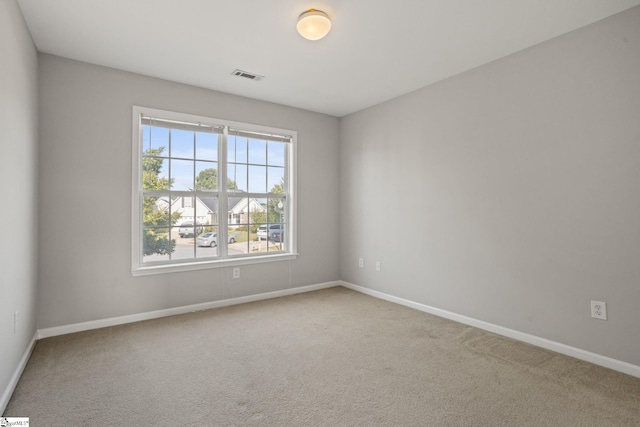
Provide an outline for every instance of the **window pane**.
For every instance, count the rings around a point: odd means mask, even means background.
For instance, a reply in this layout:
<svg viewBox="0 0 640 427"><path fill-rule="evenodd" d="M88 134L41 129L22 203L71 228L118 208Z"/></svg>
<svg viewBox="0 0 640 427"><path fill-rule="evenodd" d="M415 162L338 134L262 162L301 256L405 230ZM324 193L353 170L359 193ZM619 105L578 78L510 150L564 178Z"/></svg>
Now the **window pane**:
<svg viewBox="0 0 640 427"><path fill-rule="evenodd" d="M249 203L249 199L240 197L229 197L228 202L229 216L233 218L233 222L236 224L248 224L250 221Z"/></svg>
<svg viewBox="0 0 640 427"><path fill-rule="evenodd" d="M171 132L171 151L170 156L174 158L179 158L194 159L194 132L189 131L172 129Z"/></svg>
<svg viewBox="0 0 640 427"><path fill-rule="evenodd" d="M270 193L279 194L284 193L284 168L278 167L268 167L268 179L267 188Z"/></svg>
<svg viewBox="0 0 640 427"><path fill-rule="evenodd" d="M267 199L258 199L252 198L250 199L244 199L248 201L248 207L250 214L250 224L263 224L267 222L267 218L266 207Z"/></svg>
<svg viewBox="0 0 640 427"><path fill-rule="evenodd" d="M203 227L203 231L196 239L196 258L201 258L216 257L218 254L218 227L214 225L207 225Z"/></svg>
<svg viewBox="0 0 640 427"><path fill-rule="evenodd" d="M231 244L232 245L236 244L239 240L246 237L245 233L239 232L237 231L233 228L229 228L228 231L228 240L229 248L231 248Z"/></svg>
<svg viewBox="0 0 640 427"><path fill-rule="evenodd" d="M218 172L217 163L213 162L202 162L198 161L200 162L196 162L196 177L195 186L196 190L217 190L218 186Z"/></svg>
<svg viewBox="0 0 640 427"><path fill-rule="evenodd" d="M244 199L240 197L228 197L228 220L230 225L248 224L248 219L246 214L246 210L243 210L243 206L245 206Z"/></svg>
<svg viewBox="0 0 640 427"><path fill-rule="evenodd" d="M249 166L249 187L248 191L251 193L264 193L267 191L266 170L267 168L264 166Z"/></svg>
<svg viewBox="0 0 640 427"><path fill-rule="evenodd" d="M194 189L194 162L186 160L179 160L171 159L171 189L181 191L190 191Z"/></svg>
<svg viewBox="0 0 640 427"><path fill-rule="evenodd" d="M284 214L285 200L276 198L269 198L267 206L268 214L268 223L283 223L285 219Z"/></svg>
<svg viewBox="0 0 640 427"><path fill-rule="evenodd" d="M234 239L234 243L229 243L228 248L228 254L231 256L236 255L245 254L249 253L249 249L251 242L249 227L245 225L240 226L234 226L230 228L229 235L231 237Z"/></svg>
<svg viewBox="0 0 640 427"><path fill-rule="evenodd" d="M218 139L219 135L210 133L196 132L196 159L201 160L218 161Z"/></svg>
<svg viewBox="0 0 640 427"><path fill-rule="evenodd" d="M278 166L285 167L285 143L269 141L268 144L268 164L272 166Z"/></svg>
<svg viewBox="0 0 640 427"><path fill-rule="evenodd" d="M270 223L258 225L256 234L257 240L253 241L251 248L251 252L278 252L283 250L286 244L285 239L285 228L283 224L279 223Z"/></svg>
<svg viewBox="0 0 640 427"><path fill-rule="evenodd" d="M260 239L258 240L253 242L251 249L251 253L266 253L268 250L268 240L264 239Z"/></svg>
<svg viewBox="0 0 640 427"><path fill-rule="evenodd" d="M195 219L194 203L195 203L194 197L190 196L180 196L174 198L172 202L172 220L173 224L179 223L180 225L185 224L193 224Z"/></svg>
<svg viewBox="0 0 640 427"><path fill-rule="evenodd" d="M198 224L205 225L216 225L219 223L218 216L218 197L214 196L201 196L196 199L196 220Z"/></svg>
<svg viewBox="0 0 640 427"><path fill-rule="evenodd" d="M227 188L230 190L248 191L247 178L247 165L229 164L227 170L228 181L227 182Z"/></svg>
<svg viewBox="0 0 640 427"><path fill-rule="evenodd" d="M277 227L271 227L273 228L269 235L269 244L268 251L272 252L275 251L281 251L286 250L286 239L285 241L286 226L283 224L277 224Z"/></svg>
<svg viewBox="0 0 640 427"><path fill-rule="evenodd" d="M174 227L174 230L171 231L181 238L177 241L181 243L183 239L188 239L193 238L200 234L203 230L203 224L195 223L191 220L187 222L184 222L178 226Z"/></svg>
<svg viewBox="0 0 640 427"><path fill-rule="evenodd" d="M249 159L248 163L251 164L266 165L266 141L261 140L249 139Z"/></svg>
<svg viewBox="0 0 640 427"><path fill-rule="evenodd" d="M143 227L143 242L142 246L143 250L143 261L146 262L168 260L170 259L170 255L174 248L175 241L169 238L169 228L165 227Z"/></svg>
<svg viewBox="0 0 640 427"><path fill-rule="evenodd" d="M229 227L229 236L233 238L234 242L228 244L228 253L230 256L249 253L249 248L251 237L249 222L250 217L249 206L249 198L235 197L232 196L228 198L228 206L229 210L227 216Z"/></svg>
<svg viewBox="0 0 640 427"><path fill-rule="evenodd" d="M143 152L148 150L163 151L165 156L168 156L169 144L169 129L145 125L143 128L148 128L148 138L146 141L143 139ZM144 138L146 132L143 132L143 138ZM157 151L155 154L158 155Z"/></svg>
<svg viewBox="0 0 640 427"><path fill-rule="evenodd" d="M165 227L170 225L169 206L170 202L168 197L145 196L143 199L143 225L152 227L157 226Z"/></svg>
<svg viewBox="0 0 640 427"><path fill-rule="evenodd" d="M198 231L192 222L188 224L183 224L178 227L172 227L172 236L180 236L175 238L175 249L171 255L171 259L185 259L194 258L195 233Z"/></svg>
<svg viewBox="0 0 640 427"><path fill-rule="evenodd" d="M243 137L237 137L229 134L228 141L228 161L235 163L247 163L247 138Z"/></svg>
<svg viewBox="0 0 640 427"><path fill-rule="evenodd" d="M142 150L143 152L152 148L151 143L151 126L147 125L142 125L141 128L141 144Z"/></svg>
<svg viewBox="0 0 640 427"><path fill-rule="evenodd" d="M168 169L169 171L168 160L157 157L144 156L142 159L142 184L143 190L168 190L169 188Z"/></svg>

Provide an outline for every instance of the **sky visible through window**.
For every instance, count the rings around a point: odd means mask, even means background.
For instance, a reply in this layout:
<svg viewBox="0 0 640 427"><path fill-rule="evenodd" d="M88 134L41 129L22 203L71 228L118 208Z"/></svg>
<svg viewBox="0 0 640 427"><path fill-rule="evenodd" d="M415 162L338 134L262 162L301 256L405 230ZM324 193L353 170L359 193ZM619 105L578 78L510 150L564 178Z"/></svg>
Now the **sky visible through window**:
<svg viewBox="0 0 640 427"><path fill-rule="evenodd" d="M164 148L159 157L165 157L159 177L172 180L171 191L189 191L195 188L194 178L202 171L208 169L218 170L218 144L220 135L215 133L198 132L143 125L143 151ZM239 136L229 135L227 151L227 177L237 186L237 190L252 193L261 193L270 192L275 186L284 183L285 165L285 147L283 142L267 141Z"/></svg>

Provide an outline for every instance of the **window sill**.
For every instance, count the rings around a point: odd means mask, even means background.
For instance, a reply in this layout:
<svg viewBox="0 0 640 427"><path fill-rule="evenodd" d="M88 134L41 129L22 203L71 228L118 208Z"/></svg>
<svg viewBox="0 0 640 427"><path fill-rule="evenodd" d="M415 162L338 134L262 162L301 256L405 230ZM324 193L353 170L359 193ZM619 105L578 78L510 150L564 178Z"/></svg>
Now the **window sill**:
<svg viewBox="0 0 640 427"><path fill-rule="evenodd" d="M247 258L227 259L221 260L188 262L176 264L169 264L146 266L134 267L131 272L133 276L140 276L181 272L227 267L274 262L285 261L296 259L298 255L297 253L282 254L261 256Z"/></svg>

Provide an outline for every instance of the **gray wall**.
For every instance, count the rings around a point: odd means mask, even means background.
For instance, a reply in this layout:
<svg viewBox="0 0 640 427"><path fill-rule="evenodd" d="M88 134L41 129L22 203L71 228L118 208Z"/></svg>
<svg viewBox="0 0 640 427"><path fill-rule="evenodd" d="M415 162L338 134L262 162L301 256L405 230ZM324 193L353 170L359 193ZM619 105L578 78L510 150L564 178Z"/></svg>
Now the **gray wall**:
<svg viewBox="0 0 640 427"><path fill-rule="evenodd" d="M41 136L40 157L40 275L38 328L44 328L218 300L337 280L339 267L338 252L338 142L339 124L337 118L165 81L47 55L39 55ZM298 249L300 256L295 261L241 266L241 279L232 280L229 268L138 277L131 276L131 160L132 108L134 104L143 106L290 129L298 131Z"/></svg>
<svg viewBox="0 0 640 427"><path fill-rule="evenodd" d="M2 0L0 4L0 180L2 184L0 215L0 235L2 239L0 246L0 342L2 346L0 353L0 396L4 393L17 366L35 333L36 327L36 308L35 299L37 276L36 264L37 208L36 190L37 130L37 56L35 48L15 0ZM18 311L18 330L14 335L14 314ZM0 414L3 408L0 401Z"/></svg>
<svg viewBox="0 0 640 427"><path fill-rule="evenodd" d="M341 121L341 280L640 365L640 73L640 6L590 26L398 98L348 116ZM590 319L591 299L608 302L609 321ZM382 262L382 272L374 272L375 259ZM365 269L357 268L359 256L365 257Z"/></svg>

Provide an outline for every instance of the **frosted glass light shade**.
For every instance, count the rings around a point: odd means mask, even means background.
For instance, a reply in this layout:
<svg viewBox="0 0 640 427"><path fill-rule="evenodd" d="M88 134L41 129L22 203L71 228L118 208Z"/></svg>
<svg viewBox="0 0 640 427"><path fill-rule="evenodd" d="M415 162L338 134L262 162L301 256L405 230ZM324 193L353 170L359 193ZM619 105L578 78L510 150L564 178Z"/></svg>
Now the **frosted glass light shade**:
<svg viewBox="0 0 640 427"><path fill-rule="evenodd" d="M331 21L326 13L315 9L311 9L299 15L297 26L297 30L303 38L310 40L317 40L321 39L327 35L331 28Z"/></svg>

